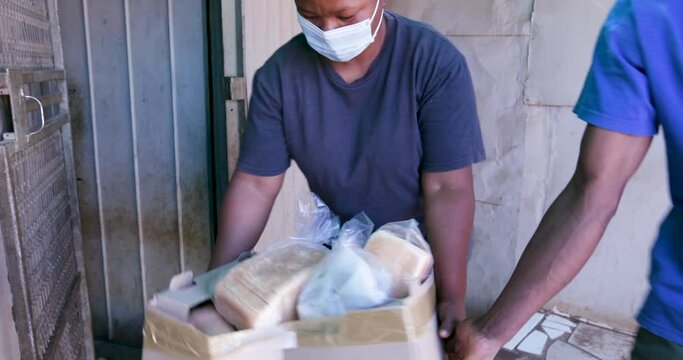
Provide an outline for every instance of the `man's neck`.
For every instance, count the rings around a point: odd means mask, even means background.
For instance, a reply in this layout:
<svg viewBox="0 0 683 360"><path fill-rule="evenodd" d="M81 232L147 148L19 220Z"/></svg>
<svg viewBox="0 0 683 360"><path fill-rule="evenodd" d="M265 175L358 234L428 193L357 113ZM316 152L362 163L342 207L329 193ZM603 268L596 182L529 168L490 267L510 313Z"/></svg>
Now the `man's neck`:
<svg viewBox="0 0 683 360"><path fill-rule="evenodd" d="M366 50L353 59L345 63L339 62L334 62L330 61L330 63L339 76L347 83L352 83L363 77L369 70L371 66L382 50L387 34L387 22L384 17L376 36L375 40Z"/></svg>

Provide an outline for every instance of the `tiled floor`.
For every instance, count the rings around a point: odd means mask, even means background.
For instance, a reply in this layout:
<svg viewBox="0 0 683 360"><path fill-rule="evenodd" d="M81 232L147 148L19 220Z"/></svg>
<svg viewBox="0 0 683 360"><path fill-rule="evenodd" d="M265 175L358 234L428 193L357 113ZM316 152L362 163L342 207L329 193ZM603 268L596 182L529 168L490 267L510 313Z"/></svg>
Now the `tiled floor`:
<svg viewBox="0 0 683 360"><path fill-rule="evenodd" d="M540 359L555 360L628 360L634 340L634 336L582 321L551 313L537 313L504 348L497 356L495 360L535 360Z"/></svg>

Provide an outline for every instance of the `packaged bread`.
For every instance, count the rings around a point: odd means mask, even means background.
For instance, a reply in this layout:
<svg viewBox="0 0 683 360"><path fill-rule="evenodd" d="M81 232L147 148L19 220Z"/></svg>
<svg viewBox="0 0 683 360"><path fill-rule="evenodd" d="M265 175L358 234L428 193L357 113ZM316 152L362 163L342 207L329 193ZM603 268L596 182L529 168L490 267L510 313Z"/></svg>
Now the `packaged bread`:
<svg viewBox="0 0 683 360"><path fill-rule="evenodd" d="M364 249L374 255L391 274L393 283L391 295L398 298L406 297L409 293L411 284L421 282L428 277L432 270L434 260L429 245L425 240L419 227L419 223L413 220L398 222L386 224L372 234Z"/></svg>
<svg viewBox="0 0 683 360"><path fill-rule="evenodd" d="M284 322L296 320L296 308L298 296L311 273L328 251L324 246L311 242L292 240L285 240L283 244L275 246L241 263L235 267L216 283L213 296L214 304L218 312L231 324L240 330L244 329L274 326Z"/></svg>
<svg viewBox="0 0 683 360"><path fill-rule="evenodd" d="M303 320L331 316L341 316L352 310L368 309L380 306L391 300L389 294L391 290L392 282L391 276L377 259L362 248L372 232L374 225L368 216L361 212L342 226L339 238L332 243L332 250L316 268L308 280L299 297L297 309L299 318Z"/></svg>

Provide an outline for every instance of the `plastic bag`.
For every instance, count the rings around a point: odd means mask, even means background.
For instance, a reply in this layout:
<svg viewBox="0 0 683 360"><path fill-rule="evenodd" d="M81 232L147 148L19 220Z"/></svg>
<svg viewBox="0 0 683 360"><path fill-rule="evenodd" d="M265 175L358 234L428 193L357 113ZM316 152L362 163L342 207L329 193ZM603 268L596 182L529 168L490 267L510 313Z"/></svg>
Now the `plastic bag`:
<svg viewBox="0 0 683 360"><path fill-rule="evenodd" d="M398 298L408 296L411 285L424 281L432 271L434 261L430 247L424 238L420 229L419 224L415 219L405 221L388 223L373 233L365 246L365 250L374 255L382 263L392 276L392 288L391 295Z"/></svg>
<svg viewBox="0 0 683 360"><path fill-rule="evenodd" d="M328 244L334 239L338 237L340 230L340 220L315 193L310 193L299 196L297 209L299 210L295 227L297 232L295 236L290 236L288 239L308 241L323 244Z"/></svg>
<svg viewBox="0 0 683 360"><path fill-rule="evenodd" d="M372 231L374 224L365 214L361 213L343 225L339 238L334 241L332 250L316 268L310 277L299 297L297 311L300 319L309 319L330 316L341 316L352 310L373 308L384 304L392 300L389 295L392 284L390 275L382 266L376 258L362 249Z"/></svg>
<svg viewBox="0 0 683 360"><path fill-rule="evenodd" d="M312 272L329 252L328 248L324 246L339 234L339 218L313 193L300 197L298 205L298 215L296 224L297 234L275 243L263 251L240 263L225 273L215 284L212 293L212 298L217 311L239 330L273 326L296 319L296 308L298 296Z"/></svg>

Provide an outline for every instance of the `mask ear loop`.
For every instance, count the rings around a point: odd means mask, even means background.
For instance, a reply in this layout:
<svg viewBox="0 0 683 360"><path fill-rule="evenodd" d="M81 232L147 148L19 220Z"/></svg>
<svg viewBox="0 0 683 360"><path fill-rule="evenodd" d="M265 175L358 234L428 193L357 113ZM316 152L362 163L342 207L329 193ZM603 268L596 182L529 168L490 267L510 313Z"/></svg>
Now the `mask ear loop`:
<svg viewBox="0 0 683 360"><path fill-rule="evenodd" d="M383 17L384 13L384 9L382 9L382 11L378 27L377 28L372 35L373 39L374 40L382 25ZM378 0L376 4L376 7L371 18L370 23L371 25L375 18L378 8L379 10L379 5L381 0Z"/></svg>

